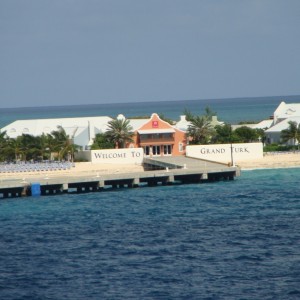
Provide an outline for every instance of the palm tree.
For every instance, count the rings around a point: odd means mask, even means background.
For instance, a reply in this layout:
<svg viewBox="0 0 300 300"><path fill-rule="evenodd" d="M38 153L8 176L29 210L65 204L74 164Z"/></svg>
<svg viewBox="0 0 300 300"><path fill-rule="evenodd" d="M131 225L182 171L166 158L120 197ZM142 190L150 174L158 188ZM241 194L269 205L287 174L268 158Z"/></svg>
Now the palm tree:
<svg viewBox="0 0 300 300"><path fill-rule="evenodd" d="M133 142L132 138L134 134L132 131L133 129L131 125L129 123L131 122L127 119L115 119L108 122L108 129L106 132L107 139L114 143L116 148L125 148L126 144L126 143Z"/></svg>
<svg viewBox="0 0 300 300"><path fill-rule="evenodd" d="M10 151L9 152L8 138L6 134L6 131L0 133L0 161L4 161L8 159L8 154Z"/></svg>
<svg viewBox="0 0 300 300"><path fill-rule="evenodd" d="M292 140L294 145L296 145L296 141L298 144L298 148L299 150L300 134L300 124L298 124L294 121L290 121L288 122L289 126L287 129L281 131L281 140L282 138L283 142L287 142L290 140Z"/></svg>
<svg viewBox="0 0 300 300"><path fill-rule="evenodd" d="M187 134L192 140L191 139L191 144L205 144L209 142L213 135L214 135L215 131L212 125L211 124L209 117L205 116L196 116L190 121L191 123L187 130Z"/></svg>
<svg viewBox="0 0 300 300"><path fill-rule="evenodd" d="M41 136L38 136L36 137L37 141L38 154L43 160L46 159L50 159L51 153L53 149L54 139L52 135L43 133Z"/></svg>
<svg viewBox="0 0 300 300"><path fill-rule="evenodd" d="M22 136L19 136L15 138L10 138L8 141L8 146L10 150L9 152L14 155L14 159L15 161L22 160L24 156L22 146ZM9 158L12 159L12 155L11 154Z"/></svg>
<svg viewBox="0 0 300 300"><path fill-rule="evenodd" d="M26 161L27 160L34 160L41 159L42 154L41 153L41 144L40 142L41 136L34 136L27 134L22 134L21 137L21 150L23 154L23 155L22 159Z"/></svg>
<svg viewBox="0 0 300 300"><path fill-rule="evenodd" d="M185 108L183 112L183 116L184 115L186 116L186 120L188 121L192 121L194 118L194 116L192 112L186 108Z"/></svg>
<svg viewBox="0 0 300 300"><path fill-rule="evenodd" d="M211 108L207 106L205 109L205 116L211 121L213 116L217 116L217 113L215 111L211 110Z"/></svg>
<svg viewBox="0 0 300 300"><path fill-rule="evenodd" d="M70 154L71 155L71 159L73 162L74 154L77 151L78 147L77 145L73 144L73 139L68 136L62 126L57 126L58 130L50 132L54 139L54 141L53 139L54 145L53 150L58 152L58 159L61 160L65 158Z"/></svg>

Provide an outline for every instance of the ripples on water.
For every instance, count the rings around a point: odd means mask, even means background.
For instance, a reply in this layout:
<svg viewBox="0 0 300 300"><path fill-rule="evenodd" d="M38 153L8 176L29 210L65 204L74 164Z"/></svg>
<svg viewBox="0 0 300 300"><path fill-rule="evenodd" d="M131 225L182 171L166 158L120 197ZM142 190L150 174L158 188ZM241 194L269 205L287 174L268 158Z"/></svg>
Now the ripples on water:
<svg viewBox="0 0 300 300"><path fill-rule="evenodd" d="M0 201L0 299L300 299L300 293L300 238L299 169L278 170L244 172L236 181L209 184L168 186L164 187L129 189L101 193L75 194L48 197L4 200Z"/></svg>

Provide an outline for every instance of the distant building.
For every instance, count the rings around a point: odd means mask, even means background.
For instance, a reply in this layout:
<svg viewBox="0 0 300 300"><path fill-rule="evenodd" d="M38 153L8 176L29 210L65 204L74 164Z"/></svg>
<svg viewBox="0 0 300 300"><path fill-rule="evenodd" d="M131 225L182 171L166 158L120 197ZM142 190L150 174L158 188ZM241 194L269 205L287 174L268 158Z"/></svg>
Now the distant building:
<svg viewBox="0 0 300 300"><path fill-rule="evenodd" d="M174 126L176 128L186 132L191 124L191 122L186 120L186 116L181 114L180 119ZM224 122L218 121L217 116L212 116L211 122L210 122L213 127L219 125L224 125Z"/></svg>
<svg viewBox="0 0 300 300"><path fill-rule="evenodd" d="M282 121L287 119L290 118L300 117L300 103L296 103L288 104L283 101L280 104L274 112L273 117L273 126L281 122Z"/></svg>
<svg viewBox="0 0 300 300"><path fill-rule="evenodd" d="M158 115L154 113L151 118L143 121L139 120L130 120L130 123L133 127L135 131L134 143L134 147L142 147L144 150L144 156L176 156L185 154L186 140L186 136L185 131L179 129L165 121L161 119Z"/></svg>
<svg viewBox="0 0 300 300"><path fill-rule="evenodd" d="M93 143L97 133L105 133L108 128L108 123L112 118L105 116L100 117L91 117L69 118L50 119L18 120L2 128L1 132L6 131L7 136L11 138L15 138L24 134L28 134L34 136L40 136L43 134L51 134L52 131L57 131L59 126L63 128L68 136L73 139L74 144L79 145L82 150L88 150ZM172 126L168 123L160 119L157 114L152 114L151 118L137 119L129 119L132 127L135 134L133 143L127 145L127 147L142 147L146 156L181 155L185 154L186 139L185 138L185 132ZM118 115L117 118L125 119L124 115Z"/></svg>
<svg viewBox="0 0 300 300"><path fill-rule="evenodd" d="M185 155L187 143L186 132L191 123L187 121L185 116L180 116L180 121L173 125L163 120L155 112L149 118L137 119L128 119L129 120L134 132L133 142L125 146L128 148L143 148L145 156L153 157L158 156L174 156ZM1 132L6 131L9 138L15 138L24 134L28 134L34 136L39 136L43 134L51 134L52 131L58 130L58 127L62 127L75 144L80 146L82 150L89 150L94 141L96 134L106 132L108 128L108 122L114 119L106 116L100 117L90 117L70 118L48 119L22 120L16 121L2 128ZM211 122L213 126L224 124L219 122L216 117L213 117ZM124 115L121 114L116 117L119 119L127 119Z"/></svg>
<svg viewBox="0 0 300 300"><path fill-rule="evenodd" d="M288 104L284 102L281 102L280 104L274 112L271 126L265 131L265 134L267 139L267 143L280 143L281 141L281 131L289 128L289 121L292 121L298 123L296 124L300 124L300 103L294 103ZM288 141L287 144L294 144L294 141Z"/></svg>
<svg viewBox="0 0 300 300"><path fill-rule="evenodd" d="M289 128L289 123L290 121L295 122L298 124L300 124L300 116L298 117L290 117L283 120L277 123L273 126L266 130L265 133L267 139L267 143L281 143L281 131ZM296 141L291 140L286 143L289 145L294 145L294 142Z"/></svg>
<svg viewBox="0 0 300 300"><path fill-rule="evenodd" d="M243 124L231 125L232 130L235 130L242 127L247 127L253 129L261 129L265 130L269 128L270 128L273 123L273 120L269 119L268 120L264 120L258 123L247 123Z"/></svg>
<svg viewBox="0 0 300 300"><path fill-rule="evenodd" d="M264 120L256 124L250 124L232 125L232 129L234 130L240 127L245 126L254 129L263 129L265 133L266 139L266 144L277 143L281 143L281 134L282 130L288 129L290 120L291 121L295 122L300 125L300 103L296 103L288 104L284 102L281 102L274 112L272 116L268 120ZM291 145L295 142L291 140L286 143Z"/></svg>
<svg viewBox="0 0 300 300"><path fill-rule="evenodd" d="M69 118L46 119L24 120L18 120L2 128L1 131L2 132L6 131L7 136L11 138L15 138L24 134L28 134L34 136L39 136L43 134L49 134L53 131L58 130L58 126L60 126L65 130L67 135L72 138L75 144L81 146L82 149L87 149L93 142L94 138L97 133L104 133L107 129L107 124L112 118L105 116L100 117L91 117Z"/></svg>
<svg viewBox="0 0 300 300"><path fill-rule="evenodd" d="M261 129L266 130L272 126L273 122L273 120L269 119L268 120L264 120L258 123L253 125L251 128L256 129Z"/></svg>

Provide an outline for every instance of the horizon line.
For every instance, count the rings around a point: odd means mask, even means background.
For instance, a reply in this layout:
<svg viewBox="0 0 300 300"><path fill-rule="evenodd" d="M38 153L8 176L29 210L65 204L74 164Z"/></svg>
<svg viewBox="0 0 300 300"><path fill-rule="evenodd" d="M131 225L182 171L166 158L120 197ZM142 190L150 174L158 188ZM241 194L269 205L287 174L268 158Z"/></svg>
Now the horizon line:
<svg viewBox="0 0 300 300"><path fill-rule="evenodd" d="M241 97L234 97L218 98L214 98L192 99L188 99L166 100L153 100L141 101L119 102L110 102L98 103L80 104L76 104L54 105L50 105L30 106L26 106L6 107L0 107L0 110L20 109L45 108L66 107L87 106L91 106L112 105L133 104L139 103L168 102L193 101L198 101L219 100L231 100L238 99L242 100L249 99L263 98L286 97L300 97L300 93L299 95L292 95L260 96L255 96L249 97L245 96ZM281 100L284 101L284 99Z"/></svg>

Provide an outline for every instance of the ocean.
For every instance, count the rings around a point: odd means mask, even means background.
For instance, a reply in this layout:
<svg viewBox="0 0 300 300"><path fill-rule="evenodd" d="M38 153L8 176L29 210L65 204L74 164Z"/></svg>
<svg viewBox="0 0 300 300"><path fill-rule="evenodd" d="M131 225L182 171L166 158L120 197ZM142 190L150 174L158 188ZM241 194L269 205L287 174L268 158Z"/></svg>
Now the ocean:
<svg viewBox="0 0 300 300"><path fill-rule="evenodd" d="M7 199L0 201L0 299L194 299L300 299L300 293L300 196L300 169L289 169L245 171L235 181L199 184L149 187L83 194L67 194L60 196L45 196L38 198Z"/></svg>
<svg viewBox="0 0 300 300"><path fill-rule="evenodd" d="M215 299L300 299L300 265L300 168L244 171L233 181L196 184L118 189L104 192L7 199L0 199L0 299ZM264 100L236 100L210 105L211 109L217 111L220 120L232 120L268 117L280 103L271 98ZM172 102L155 103L155 112L151 104L144 104L145 112L140 105L108 105L104 115L115 115L122 113L128 116L158 112L170 117L181 114L183 106L195 113L197 108L203 111L207 103L194 101L195 109L187 102L178 103ZM38 108L10 109L11 114L6 119L17 119L68 116L82 116L93 112L95 106L87 106L44 109Z"/></svg>
<svg viewBox="0 0 300 300"><path fill-rule="evenodd" d="M194 100L169 101L155 102L118 103L102 104L89 104L81 105L32 107L12 108L0 108L0 128L5 126L16 120L30 119L49 118L75 117L98 116L109 116L115 118L118 114L122 114L126 117L149 116L153 113L159 113L173 120L178 121L186 109L196 115L200 115L204 114L205 108L208 107L217 114L219 120L225 122L232 124L237 124L243 121L254 122L258 122L265 119L269 119L282 100L288 103L300 103L300 96L277 96L275 97L239 98L226 99Z"/></svg>

